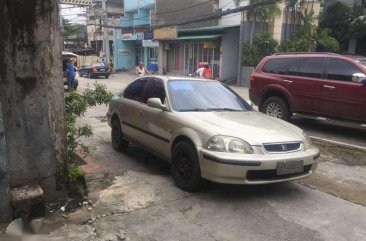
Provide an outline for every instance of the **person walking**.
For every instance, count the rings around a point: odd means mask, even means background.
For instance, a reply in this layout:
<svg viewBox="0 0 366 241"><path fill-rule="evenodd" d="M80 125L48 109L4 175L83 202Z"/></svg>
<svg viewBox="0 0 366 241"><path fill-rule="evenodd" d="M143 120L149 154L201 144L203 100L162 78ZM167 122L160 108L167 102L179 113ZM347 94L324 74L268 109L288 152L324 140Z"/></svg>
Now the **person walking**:
<svg viewBox="0 0 366 241"><path fill-rule="evenodd" d="M70 58L67 65L68 86L68 90L73 90L74 88L75 71L75 64L74 66L75 61L74 58Z"/></svg>
<svg viewBox="0 0 366 241"><path fill-rule="evenodd" d="M140 77L147 75L152 75L152 73L146 69L143 62L139 62L138 66L135 69L135 74Z"/></svg>

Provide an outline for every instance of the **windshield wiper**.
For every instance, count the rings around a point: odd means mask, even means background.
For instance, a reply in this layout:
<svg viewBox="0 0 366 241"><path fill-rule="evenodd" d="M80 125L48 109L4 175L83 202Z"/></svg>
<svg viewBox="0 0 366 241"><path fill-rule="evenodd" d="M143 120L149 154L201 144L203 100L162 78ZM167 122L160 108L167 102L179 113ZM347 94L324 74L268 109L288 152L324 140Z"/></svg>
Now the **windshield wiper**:
<svg viewBox="0 0 366 241"><path fill-rule="evenodd" d="M239 109L225 108L209 108L206 110L213 111L245 111L243 109Z"/></svg>
<svg viewBox="0 0 366 241"><path fill-rule="evenodd" d="M190 109L180 109L179 112L200 112L203 111L201 112L205 111L209 111L209 109L197 108L194 108Z"/></svg>

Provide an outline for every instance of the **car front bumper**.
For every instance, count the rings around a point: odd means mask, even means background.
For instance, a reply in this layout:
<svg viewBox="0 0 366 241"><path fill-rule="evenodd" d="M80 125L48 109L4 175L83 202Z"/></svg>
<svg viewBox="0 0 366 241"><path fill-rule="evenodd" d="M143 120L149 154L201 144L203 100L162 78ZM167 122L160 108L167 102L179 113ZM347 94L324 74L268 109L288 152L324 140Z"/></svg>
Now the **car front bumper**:
<svg viewBox="0 0 366 241"><path fill-rule="evenodd" d="M320 155L319 149L313 147L306 151L301 151L283 154L248 155L229 153L215 152L205 149L199 149L199 158L201 170L201 174L203 178L216 182L222 183L239 184L264 184L288 181L303 178L312 175L317 166L318 161L317 160ZM303 172L283 175L277 175L277 163L287 161L298 161L303 160L304 168Z"/></svg>

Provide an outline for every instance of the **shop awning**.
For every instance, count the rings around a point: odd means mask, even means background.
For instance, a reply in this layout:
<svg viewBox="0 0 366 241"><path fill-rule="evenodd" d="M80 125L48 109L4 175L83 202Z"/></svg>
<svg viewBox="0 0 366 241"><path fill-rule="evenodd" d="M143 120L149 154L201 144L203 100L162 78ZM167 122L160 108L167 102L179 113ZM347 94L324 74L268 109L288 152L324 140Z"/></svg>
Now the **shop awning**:
<svg viewBox="0 0 366 241"><path fill-rule="evenodd" d="M206 39L213 39L221 37L221 35L199 35L197 36L184 36L176 38L175 40L191 40Z"/></svg>

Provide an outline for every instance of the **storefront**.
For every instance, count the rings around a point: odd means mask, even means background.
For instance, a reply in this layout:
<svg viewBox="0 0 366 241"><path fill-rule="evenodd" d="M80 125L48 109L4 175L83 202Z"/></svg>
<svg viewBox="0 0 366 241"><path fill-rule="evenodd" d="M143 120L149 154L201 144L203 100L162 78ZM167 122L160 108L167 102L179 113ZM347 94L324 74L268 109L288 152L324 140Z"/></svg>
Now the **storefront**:
<svg viewBox="0 0 366 241"><path fill-rule="evenodd" d="M160 44L156 41L150 40L146 40L144 32L138 32L136 33L131 33L121 34L115 33L115 45L114 49L115 63L115 69L118 70L124 69L126 70L135 68L140 61L144 62L146 67L151 71L156 72L157 68L158 57L157 50Z"/></svg>
<svg viewBox="0 0 366 241"><path fill-rule="evenodd" d="M179 43L175 42L169 43L169 47L167 49L167 72L173 74L179 74L188 75L193 73L197 70L198 62L208 62L212 71L214 78L218 78L220 73L220 47L221 43L219 39L214 40L200 41L188 41Z"/></svg>
<svg viewBox="0 0 366 241"><path fill-rule="evenodd" d="M187 76L194 73L197 70L199 62L208 62L214 78L220 80L226 80L234 78L237 74L237 70L239 54L239 26L215 26L192 29L177 29L175 34L171 29L164 29L154 32L154 39L158 39L160 43L159 50L162 60L160 64L162 70L159 72L162 73L176 75L182 75Z"/></svg>

